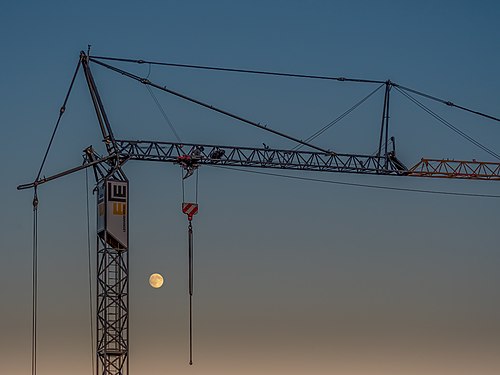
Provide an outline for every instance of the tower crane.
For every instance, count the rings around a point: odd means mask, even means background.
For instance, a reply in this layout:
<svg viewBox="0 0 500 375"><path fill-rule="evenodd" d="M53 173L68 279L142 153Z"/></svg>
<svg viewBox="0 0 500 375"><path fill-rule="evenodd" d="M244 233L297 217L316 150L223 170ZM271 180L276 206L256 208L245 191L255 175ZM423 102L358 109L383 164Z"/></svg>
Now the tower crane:
<svg viewBox="0 0 500 375"><path fill-rule="evenodd" d="M423 158L416 164L409 168L397 158L394 138L389 136L389 114L390 92L394 88L426 97L500 123L498 118L425 94L390 81L382 81L271 72L177 64L94 56L82 51L72 81L39 173L33 182L18 186L19 190L34 189L35 197L33 202L35 209L38 203L37 189L40 185L87 168L93 168L97 189L97 269L96 354L97 360L96 375L129 375L129 263L128 259L129 239L128 179L122 167L129 161L153 161L180 165L186 172L186 177L201 166L210 165L246 168L267 168L285 170L348 173L397 176L483 180L500 180L500 163L446 159L433 159ZM378 151L375 155L347 154L328 150L221 109L111 65L109 61L166 65L197 69L221 70L252 74L278 75L279 76L379 84L385 86L385 93ZM309 150L293 149L276 149L265 146L259 148L222 145L157 141L153 140L131 140L117 139L114 134L90 67L91 63L96 64L155 89L160 90L257 128L291 140ZM85 148L83 164L48 177L40 175L77 73L83 71L106 150L106 155L99 155L92 146ZM190 222L194 212L183 206L184 212L188 214ZM190 273L190 295L192 295L192 277Z"/></svg>

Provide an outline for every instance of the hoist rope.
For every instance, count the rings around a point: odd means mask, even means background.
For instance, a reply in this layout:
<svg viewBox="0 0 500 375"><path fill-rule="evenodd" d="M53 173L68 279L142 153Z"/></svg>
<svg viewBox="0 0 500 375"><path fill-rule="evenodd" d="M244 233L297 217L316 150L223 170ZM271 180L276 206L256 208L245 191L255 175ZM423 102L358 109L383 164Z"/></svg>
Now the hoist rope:
<svg viewBox="0 0 500 375"><path fill-rule="evenodd" d="M429 114L450 129L468 141L484 151L496 159L500 160L500 155L496 153L473 138L434 112L429 108L412 96L397 87L394 88L399 92L408 99Z"/></svg>
<svg viewBox="0 0 500 375"><path fill-rule="evenodd" d="M189 364L192 365L193 363L192 359L193 335L193 324L192 320L193 312L193 267L193 237L192 222L193 221L189 220L188 231L188 254L189 282L188 280L189 286Z"/></svg>
<svg viewBox="0 0 500 375"><path fill-rule="evenodd" d="M457 196L481 198L500 198L500 195L487 194L471 193L451 192L434 190L407 188L403 188L388 186L344 182L322 179L288 175L276 173L251 170L233 167L214 165L206 165L210 167L225 169L241 172L262 175L298 180L331 184L357 187L374 189L407 192L431 194L453 196Z"/></svg>
<svg viewBox="0 0 500 375"><path fill-rule="evenodd" d="M365 97L335 119L317 131L307 138L305 140L306 142L310 142L322 134L327 130L339 123L342 119L348 115L362 104L378 91L381 88L386 85L384 84L379 86ZM295 151L303 147L302 145L298 145L291 149Z"/></svg>
<svg viewBox="0 0 500 375"><path fill-rule="evenodd" d="M94 321L93 317L94 313L93 304L92 281L92 271L91 248L91 242L90 219L89 189L89 182L88 169L85 169L86 202L87 236L87 244L88 266L88 274L89 296L90 329L91 351L91 374L95 373L94 372L94 368L95 364L94 359Z"/></svg>
<svg viewBox="0 0 500 375"><path fill-rule="evenodd" d="M181 169L181 176L183 203L183 212L188 215L188 283L189 305L189 365L193 365L193 298L194 276L194 267L193 244L193 234L192 219L194 214L188 211L184 211L184 204L190 204L185 201L185 181L186 179L182 174L183 169ZM199 171L196 167L195 186L195 205L197 208L198 200Z"/></svg>
<svg viewBox="0 0 500 375"><path fill-rule="evenodd" d="M48 145L38 172L35 181L38 181L42 172L45 163L54 139L63 115L65 112L66 106L76 78L78 72L82 61L79 60L71 81L70 85L65 97L63 104L60 109L58 118L57 120L50 139Z"/></svg>
<svg viewBox="0 0 500 375"><path fill-rule="evenodd" d="M176 130L171 121L167 115L163 107L158 100L150 86L146 85L146 89L147 89L151 97L152 97L164 119L170 128L175 137L179 143L183 143L182 142Z"/></svg>
<svg viewBox="0 0 500 375"><path fill-rule="evenodd" d="M33 205L33 227L32 250L32 325L31 360L31 371L32 375L36 375L37 367L37 323L38 301L38 201L37 190L35 186L34 192Z"/></svg>
<svg viewBox="0 0 500 375"><path fill-rule="evenodd" d="M180 170L181 174L181 178L182 194L182 201L184 204L185 200L185 194L184 177L184 170L182 167Z"/></svg>
<svg viewBox="0 0 500 375"><path fill-rule="evenodd" d="M199 177L199 168L197 168L196 171L196 180L195 185L196 183L195 190L195 202L197 205L198 201L198 193Z"/></svg>
<svg viewBox="0 0 500 375"><path fill-rule="evenodd" d="M198 196L199 176L199 169L200 168L196 167L195 174L195 201L194 203L198 204ZM181 176L182 196L182 203L186 202L185 199L185 180L187 179L184 175L184 170L185 169L181 168Z"/></svg>

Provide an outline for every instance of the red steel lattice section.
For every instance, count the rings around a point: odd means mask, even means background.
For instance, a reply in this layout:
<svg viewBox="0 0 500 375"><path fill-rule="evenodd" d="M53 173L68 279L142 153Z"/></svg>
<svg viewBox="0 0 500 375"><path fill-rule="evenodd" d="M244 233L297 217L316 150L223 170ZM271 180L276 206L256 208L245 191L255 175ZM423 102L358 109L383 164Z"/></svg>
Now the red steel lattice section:
<svg viewBox="0 0 500 375"><path fill-rule="evenodd" d="M494 162L483 162L474 160L470 161L442 159L444 160L422 158L420 162L413 167L409 169L407 175L411 176L424 177L449 178L471 179L482 180L500 180L500 163Z"/></svg>

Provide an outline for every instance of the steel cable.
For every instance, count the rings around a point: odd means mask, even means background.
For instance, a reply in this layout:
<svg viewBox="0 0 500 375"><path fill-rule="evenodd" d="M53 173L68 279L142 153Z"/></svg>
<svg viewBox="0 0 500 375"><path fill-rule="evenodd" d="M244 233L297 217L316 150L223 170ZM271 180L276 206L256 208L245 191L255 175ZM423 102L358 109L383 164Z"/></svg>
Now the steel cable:
<svg viewBox="0 0 500 375"><path fill-rule="evenodd" d="M468 141L489 154L496 159L500 160L500 155L499 155L476 140L434 112L429 108L409 94L403 91L397 87L395 87L397 91L401 93L404 96L436 119L450 129Z"/></svg>
<svg viewBox="0 0 500 375"><path fill-rule="evenodd" d="M313 79L330 80L345 82L368 83L385 83L387 81L352 78L313 75L266 71L221 67L174 63L149 61L140 59L133 59L98 56L91 56L91 58L99 60L115 61L131 63L185 68L206 70L255 74L287 77ZM394 82L390 82L390 85L416 94L452 107L490 119L495 121L500 122L500 118L493 116L465 107L458 105L454 103L398 84Z"/></svg>
<svg viewBox="0 0 500 375"><path fill-rule="evenodd" d="M193 221L189 220L188 231L188 254L189 282L188 280L189 288L189 365L193 365L193 285L194 278L193 271L193 267L194 263L193 258L193 235L192 222Z"/></svg>
<svg viewBox="0 0 500 375"><path fill-rule="evenodd" d="M37 190L35 186L33 202L33 227L32 250L32 331L31 354L31 371L32 375L36 375L37 367L37 327L38 295L38 202Z"/></svg>
<svg viewBox="0 0 500 375"><path fill-rule="evenodd" d="M345 117L348 115L362 104L378 91L381 88L386 84L382 84L374 90L368 95L342 114L332 121L317 131L307 138L305 140L306 142L310 142L338 123ZM296 145L292 150L296 151L303 147L302 145Z"/></svg>
<svg viewBox="0 0 500 375"><path fill-rule="evenodd" d="M164 109L159 102L159 101L152 90L150 86L146 85L146 87L149 93L153 99L157 106L165 121L166 121L175 137L179 143L183 143L182 142L178 134L171 121L167 115Z"/></svg>
<svg viewBox="0 0 500 375"><path fill-rule="evenodd" d="M373 80L354 78L339 77L302 74L278 72L244 69L197 65L162 62L121 58L98 56L91 56L92 59L101 60L124 62L142 64L146 64L162 66L176 67L193 69L217 71L265 75L298 78L326 80L331 80L343 82L368 83L385 83L385 81Z"/></svg>
<svg viewBox="0 0 500 375"><path fill-rule="evenodd" d="M483 117L487 118L494 121L500 122L500 118L493 116L474 110L456 104L450 101L444 100L428 94L394 83L392 83L392 86L398 89L413 93L431 100L439 102L448 106L457 108L470 113Z"/></svg>
<svg viewBox="0 0 500 375"><path fill-rule="evenodd" d="M380 185L363 184L357 183L344 182L322 179L313 178L280 174L276 173L242 169L240 168L212 165L206 165L215 168L226 169L241 172L263 175L305 181L325 183L339 185L374 189L407 192L455 196L483 198L500 198L500 195L468 193L452 192L422 189L404 188L395 187Z"/></svg>
<svg viewBox="0 0 500 375"><path fill-rule="evenodd" d="M65 97L63 104L60 109L58 118L57 120L50 139L48 145L38 172L35 181L38 181L42 171L54 139L63 115L65 112L66 106L76 78L78 72L82 61L79 60L71 81L70 85Z"/></svg>
<svg viewBox="0 0 500 375"><path fill-rule="evenodd" d="M86 200L86 208L87 230L87 244L88 266L88 273L89 295L90 328L91 350L91 363L92 369L91 374L95 373L94 372L94 368L95 364L94 359L94 321L93 317L94 311L93 307L92 278L92 272L91 249L90 217L89 190L89 181L88 170L86 167L85 171Z"/></svg>
<svg viewBox="0 0 500 375"><path fill-rule="evenodd" d="M118 68L91 58L90 60L95 63L115 72L137 81L143 84L148 85L165 92L208 109L239 121L246 124L274 134L300 144L302 144L316 150L329 154L333 153L333 152L306 142L280 131L275 130L265 125L244 118L196 99L155 83L124 70Z"/></svg>

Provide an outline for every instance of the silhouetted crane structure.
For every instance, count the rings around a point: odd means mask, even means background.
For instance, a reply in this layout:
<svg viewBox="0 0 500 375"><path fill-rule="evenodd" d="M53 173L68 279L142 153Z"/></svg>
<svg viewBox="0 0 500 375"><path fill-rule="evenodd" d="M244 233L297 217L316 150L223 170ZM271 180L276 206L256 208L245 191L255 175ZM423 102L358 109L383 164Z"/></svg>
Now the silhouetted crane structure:
<svg viewBox="0 0 500 375"><path fill-rule="evenodd" d="M97 303L96 374L111 375L129 375L129 282L128 179L122 168L130 160L174 163L185 169L187 177L199 167L205 165L227 166L245 168L270 168L282 170L289 170L441 178L500 180L500 163L445 159L439 160L422 158L415 166L408 168L396 156L394 137L389 136L389 125L390 95L393 88L405 93L412 93L499 122L499 118L484 114L400 85L389 80L383 81L261 71L179 64L94 56L82 51L78 64L39 172L35 180L31 183L18 186L18 190L32 188L35 192L34 205L35 211L38 201L36 188L47 182L87 168L93 167L97 189ZM109 64L113 61L243 73L373 84L379 84L385 91L378 151L375 155L343 154L328 150L234 114L160 85ZM90 68L92 62L148 86L165 92L252 126L295 142L300 146L293 149L275 149L265 146L260 148L174 142L123 140L115 137L102 100ZM84 164L48 177L41 177L41 172L79 69L83 70L106 150L106 155L101 156L91 147L84 149ZM192 248L190 248L190 295L192 295ZM36 315L34 329L34 359L36 362ZM299 150L305 146L310 150Z"/></svg>

